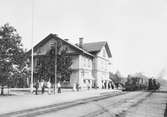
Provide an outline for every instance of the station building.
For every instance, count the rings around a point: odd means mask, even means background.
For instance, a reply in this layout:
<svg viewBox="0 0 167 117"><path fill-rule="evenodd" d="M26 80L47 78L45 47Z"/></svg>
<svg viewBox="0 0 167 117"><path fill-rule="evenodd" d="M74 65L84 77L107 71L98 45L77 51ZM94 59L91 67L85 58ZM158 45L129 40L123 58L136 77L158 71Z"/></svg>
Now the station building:
<svg viewBox="0 0 167 117"><path fill-rule="evenodd" d="M84 39L83 38L79 38L79 43L77 44L72 44L67 40L69 39L62 39L55 34L49 34L48 36L41 41L36 45L35 45L33 49L34 51L33 57L34 63L34 72L35 70L35 69L38 64L38 60L40 56L45 56L51 49L51 48L58 40L62 42L63 45L62 48L67 48L68 55L69 54L71 54L72 58L72 66L71 64L72 73L70 77L69 86L71 86L71 87L77 84L81 87L81 89L87 88L89 86L90 88L94 87L101 88L105 86L108 87L108 83L112 81L109 78L109 69L111 69L111 65L110 60L112 56L111 53L110 49L107 42L104 41L100 42L84 43ZM31 50L28 53L30 58L31 55Z"/></svg>

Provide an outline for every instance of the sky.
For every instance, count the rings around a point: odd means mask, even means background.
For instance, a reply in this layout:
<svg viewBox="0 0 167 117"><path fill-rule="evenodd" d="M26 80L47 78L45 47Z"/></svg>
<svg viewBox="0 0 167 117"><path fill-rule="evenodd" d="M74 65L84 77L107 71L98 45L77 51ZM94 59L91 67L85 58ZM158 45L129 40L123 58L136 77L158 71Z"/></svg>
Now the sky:
<svg viewBox="0 0 167 117"><path fill-rule="evenodd" d="M71 43L77 43L79 37L83 37L85 42L103 41L107 41L110 47L111 52L113 56L111 60L112 64L111 71L115 72L115 71L119 70L123 76L130 74L135 74L136 72L140 72L150 77L152 76L156 77L159 75L167 76L166 70L167 70L167 25L167 0L0 0L0 26L8 22L9 23L16 28L23 40L24 48L30 49L32 45L32 36L34 40L33 44L36 44L47 36L51 33L58 34L59 37L64 39L69 38Z"/></svg>

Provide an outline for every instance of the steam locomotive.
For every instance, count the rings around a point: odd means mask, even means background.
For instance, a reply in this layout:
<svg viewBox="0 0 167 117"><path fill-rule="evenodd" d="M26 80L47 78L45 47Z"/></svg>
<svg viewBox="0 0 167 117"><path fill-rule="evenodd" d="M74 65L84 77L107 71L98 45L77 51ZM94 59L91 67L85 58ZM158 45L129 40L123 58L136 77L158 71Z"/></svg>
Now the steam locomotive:
<svg viewBox="0 0 167 117"><path fill-rule="evenodd" d="M131 78L127 78L127 80L124 85L124 89L125 91L129 91L144 90L158 90L160 88L160 84L156 79L150 78L149 79L137 77L129 77Z"/></svg>

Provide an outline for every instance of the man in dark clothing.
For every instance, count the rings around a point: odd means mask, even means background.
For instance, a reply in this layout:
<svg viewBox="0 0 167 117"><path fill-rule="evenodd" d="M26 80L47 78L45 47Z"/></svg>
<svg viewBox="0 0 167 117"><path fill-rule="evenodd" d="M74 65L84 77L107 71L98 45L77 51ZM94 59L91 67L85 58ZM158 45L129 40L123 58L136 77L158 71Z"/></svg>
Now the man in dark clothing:
<svg viewBox="0 0 167 117"><path fill-rule="evenodd" d="M79 91L79 84L77 82L76 87L77 91Z"/></svg>
<svg viewBox="0 0 167 117"><path fill-rule="evenodd" d="M61 85L59 81L57 85L58 87L58 93L61 93Z"/></svg>
<svg viewBox="0 0 167 117"><path fill-rule="evenodd" d="M44 80L42 80L41 85L42 90L42 94L44 94L45 90L45 87Z"/></svg>
<svg viewBox="0 0 167 117"><path fill-rule="evenodd" d="M38 92L39 84L38 80L35 84L35 89L36 89L35 93L37 96Z"/></svg>

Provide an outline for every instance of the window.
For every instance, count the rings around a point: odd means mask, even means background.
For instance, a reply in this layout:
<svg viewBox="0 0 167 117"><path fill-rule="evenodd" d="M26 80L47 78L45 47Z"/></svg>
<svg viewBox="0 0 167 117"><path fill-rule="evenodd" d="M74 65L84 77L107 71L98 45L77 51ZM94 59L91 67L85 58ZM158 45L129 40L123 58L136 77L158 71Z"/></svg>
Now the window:
<svg viewBox="0 0 167 117"><path fill-rule="evenodd" d="M37 51L37 54L40 54L41 52L39 48Z"/></svg>
<svg viewBox="0 0 167 117"><path fill-rule="evenodd" d="M88 60L88 67L90 67L91 61L92 60Z"/></svg>
<svg viewBox="0 0 167 117"><path fill-rule="evenodd" d="M86 68L88 65L88 61L86 57L85 60Z"/></svg>
<svg viewBox="0 0 167 117"><path fill-rule="evenodd" d="M40 65L40 59L38 57L36 63L37 61L37 65Z"/></svg>
<svg viewBox="0 0 167 117"><path fill-rule="evenodd" d="M53 47L50 51L50 55L53 56L55 55L55 49Z"/></svg>
<svg viewBox="0 0 167 117"><path fill-rule="evenodd" d="M103 52L103 57L106 57L106 54L104 49Z"/></svg>
<svg viewBox="0 0 167 117"><path fill-rule="evenodd" d="M101 65L102 71L104 69L104 65L103 61L101 61Z"/></svg>
<svg viewBox="0 0 167 117"><path fill-rule="evenodd" d="M86 58L84 56L83 60L84 58L84 63L83 61L84 64L84 68L86 65Z"/></svg>
<svg viewBox="0 0 167 117"><path fill-rule="evenodd" d="M107 62L105 62L105 70L107 70L108 69Z"/></svg>

